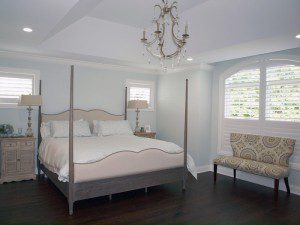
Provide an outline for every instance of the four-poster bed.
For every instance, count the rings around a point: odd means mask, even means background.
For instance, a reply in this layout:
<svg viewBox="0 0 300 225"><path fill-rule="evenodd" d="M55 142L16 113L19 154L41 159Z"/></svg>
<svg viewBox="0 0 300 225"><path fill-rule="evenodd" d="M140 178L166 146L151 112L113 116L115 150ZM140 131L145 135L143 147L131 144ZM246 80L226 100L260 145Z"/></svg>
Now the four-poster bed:
<svg viewBox="0 0 300 225"><path fill-rule="evenodd" d="M172 154L162 150L164 148L154 147L148 148L138 152L126 151L116 152L100 160L86 163L80 163L74 162L74 142L78 143L80 138L74 139L74 121L80 119L87 120L91 126L93 120L110 121L117 121L127 119L127 90L125 90L125 115L114 115L102 110L93 110L87 111L73 108L74 78L74 66L71 66L70 87L70 107L67 111L57 114L42 114L40 106L39 109L39 133L38 140L39 146L44 144L40 132L41 124L53 121L62 121L69 120L69 135L66 139L68 142L68 170L68 178L67 182L62 182L58 173L54 172L42 156L50 153L39 152L38 161L38 174L42 170L47 176L68 199L69 207L69 214L73 215L73 206L75 201L107 195L111 196L113 194L143 188L147 191L147 187L159 185L178 181L182 181L184 191L186 187L187 167L187 132L188 110L188 80L186 80L185 107L184 142L184 147L183 151ZM131 138L129 142L140 144L143 139L149 144L155 146L163 141L154 140L136 137L132 135L132 137L110 137L113 141L122 143L122 139ZM79 148L76 144L75 159ZM111 140L108 138L100 139L100 143L103 140ZM151 141L158 142L153 144ZM111 168L116 166L117 164L117 168Z"/></svg>

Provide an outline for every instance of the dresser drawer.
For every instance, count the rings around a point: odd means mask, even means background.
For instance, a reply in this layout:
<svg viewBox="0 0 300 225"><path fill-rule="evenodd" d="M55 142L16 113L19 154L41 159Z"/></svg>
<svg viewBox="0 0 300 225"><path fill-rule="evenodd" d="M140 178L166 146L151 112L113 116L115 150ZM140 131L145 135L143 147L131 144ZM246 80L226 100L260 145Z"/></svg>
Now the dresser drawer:
<svg viewBox="0 0 300 225"><path fill-rule="evenodd" d="M29 140L25 141L20 141L20 149L25 150L30 150L34 149L34 141L32 140Z"/></svg>
<svg viewBox="0 0 300 225"><path fill-rule="evenodd" d="M18 142L12 141L4 141L2 145L3 145L3 149L6 150L17 150L18 146Z"/></svg>

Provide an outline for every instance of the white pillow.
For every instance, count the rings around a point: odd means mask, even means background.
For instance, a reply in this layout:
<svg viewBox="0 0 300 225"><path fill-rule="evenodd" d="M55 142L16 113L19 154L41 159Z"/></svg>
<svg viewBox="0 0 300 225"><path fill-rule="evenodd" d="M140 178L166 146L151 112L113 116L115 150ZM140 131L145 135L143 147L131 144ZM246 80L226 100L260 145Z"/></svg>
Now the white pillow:
<svg viewBox="0 0 300 225"><path fill-rule="evenodd" d="M89 122L85 120L77 120L79 121L75 121L75 125L74 128L75 132L75 136L80 137L84 137L91 136L91 130L90 132Z"/></svg>
<svg viewBox="0 0 300 225"><path fill-rule="evenodd" d="M122 120L118 121L98 121L98 126L99 124L98 131L98 136L102 135L105 136L114 135L118 135L133 134L133 132L128 121L126 120ZM99 135L100 131L102 133Z"/></svg>
<svg viewBox="0 0 300 225"><path fill-rule="evenodd" d="M98 136L102 136L102 133L101 132L99 122L101 122L97 120L93 120L93 135Z"/></svg>
<svg viewBox="0 0 300 225"><path fill-rule="evenodd" d="M69 121L52 121L51 124L51 136L54 137L68 137L69 135ZM84 137L91 136L91 134L88 121L82 120L76 120L78 121L74 121L74 136L80 137Z"/></svg>
<svg viewBox="0 0 300 225"><path fill-rule="evenodd" d="M43 139L46 138L51 137L51 122L46 122L48 123L42 122L41 125L40 130L41 136Z"/></svg>

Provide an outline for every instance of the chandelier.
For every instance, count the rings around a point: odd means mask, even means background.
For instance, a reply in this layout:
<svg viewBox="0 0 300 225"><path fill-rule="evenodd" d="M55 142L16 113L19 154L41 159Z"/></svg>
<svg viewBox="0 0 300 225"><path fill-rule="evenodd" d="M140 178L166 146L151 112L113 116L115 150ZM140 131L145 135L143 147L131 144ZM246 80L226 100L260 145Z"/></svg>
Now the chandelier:
<svg viewBox="0 0 300 225"><path fill-rule="evenodd" d="M177 2L175 1L171 4L168 3L168 0L162 0L162 5L158 5L158 4L154 6L154 17L152 22L154 26L155 31L150 35L150 41L146 36L146 30L143 31L143 37L140 39L144 46L144 52L147 51L149 56L148 61L149 65L151 61L150 58L151 57L158 59L163 70L167 70L167 64L171 64L172 69L175 64L179 65L181 58L185 58L186 48L185 50L186 41L189 37L188 30L188 24L185 25L184 33L180 36L180 30L178 13ZM170 40L166 40L167 27L171 37ZM166 48L170 47L171 43L174 47L171 52L167 52ZM158 10L158 16L155 15ZM145 53L142 54L145 55Z"/></svg>

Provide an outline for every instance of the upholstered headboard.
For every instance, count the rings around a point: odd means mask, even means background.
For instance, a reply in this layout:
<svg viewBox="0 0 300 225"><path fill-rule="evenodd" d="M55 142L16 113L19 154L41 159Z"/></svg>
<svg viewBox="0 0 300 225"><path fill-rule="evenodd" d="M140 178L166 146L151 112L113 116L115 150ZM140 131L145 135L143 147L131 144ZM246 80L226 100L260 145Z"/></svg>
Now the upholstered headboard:
<svg viewBox="0 0 300 225"><path fill-rule="evenodd" d="M93 120L123 120L125 119L125 115L115 115L99 109L90 110L74 109L73 112L74 120L76 120L83 119L88 121L90 125L91 129L92 127ZM56 114L44 114L42 113L41 117L41 122L59 121L64 120L69 120L69 110Z"/></svg>

